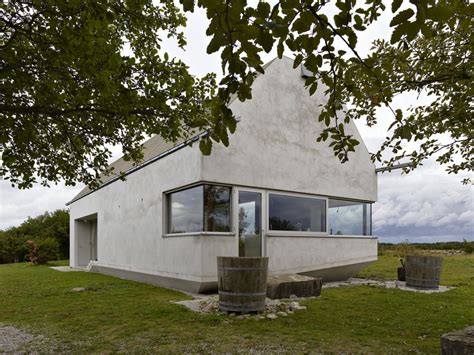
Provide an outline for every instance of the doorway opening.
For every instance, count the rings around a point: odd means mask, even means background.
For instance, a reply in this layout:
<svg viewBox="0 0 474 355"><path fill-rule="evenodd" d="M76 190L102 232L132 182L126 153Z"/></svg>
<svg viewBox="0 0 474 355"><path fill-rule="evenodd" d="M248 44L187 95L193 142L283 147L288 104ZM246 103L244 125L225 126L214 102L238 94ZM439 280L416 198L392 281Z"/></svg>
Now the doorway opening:
<svg viewBox="0 0 474 355"><path fill-rule="evenodd" d="M76 248L77 266L86 266L92 261L98 261L98 233L97 214L92 214L75 220Z"/></svg>

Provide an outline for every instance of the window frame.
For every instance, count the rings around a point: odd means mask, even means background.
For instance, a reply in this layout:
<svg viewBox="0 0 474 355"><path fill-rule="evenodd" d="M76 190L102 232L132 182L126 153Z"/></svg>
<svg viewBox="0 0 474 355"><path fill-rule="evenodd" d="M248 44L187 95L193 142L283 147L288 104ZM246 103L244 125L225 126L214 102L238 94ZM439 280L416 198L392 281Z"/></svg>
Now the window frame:
<svg viewBox="0 0 474 355"><path fill-rule="evenodd" d="M282 191L266 190L266 198L267 214L265 219L266 229L266 235L270 237L288 237L292 236L299 237L324 237L329 236L328 227L328 203L329 197L318 195L313 195L301 193L287 192ZM325 207L326 221L325 226L326 232L304 231L290 231L274 230L270 230L269 226L270 212L270 196L271 194L275 195L295 197L306 198L321 200L325 200Z"/></svg>
<svg viewBox="0 0 474 355"><path fill-rule="evenodd" d="M347 198L335 197L328 197L327 213L328 221L327 228L329 233L330 229L329 218L329 200L335 200L351 202L362 204L366 204L370 206L369 220L370 222L369 231L369 235L343 234L337 235L339 234L328 234L328 236L338 238L358 238L375 239L379 239L373 235L373 217L372 215L373 211L373 207L374 201L359 200Z"/></svg>
<svg viewBox="0 0 474 355"><path fill-rule="evenodd" d="M234 236L234 219L232 210L234 201L234 186L227 184L213 183L202 181L162 192L162 237L168 237L206 236ZM169 219L171 211L169 201L170 196L175 193L202 186L204 190L205 185L217 186L222 187L226 187L230 189L229 194L229 232L198 231L193 232L173 233L168 232L169 228ZM204 195L203 197L203 219L204 217Z"/></svg>
<svg viewBox="0 0 474 355"><path fill-rule="evenodd" d="M262 241L263 245L262 250L263 255L266 255L266 237L273 237L333 238L372 239L378 239L373 233L373 218L372 214L374 201L360 200L348 198L326 196L313 194L263 188L204 181L201 181L165 191L162 194L162 238L175 237L216 236L234 237L238 234L236 231L238 223L238 218L235 214L238 201L238 190L261 192L262 196ZM203 185L210 185L226 187L230 188L230 232L211 232L205 231L181 233L168 233L168 196L173 193L196 187ZM326 232L299 231L285 231L269 230L269 224L270 194L288 196L317 199L325 201L326 209ZM329 199L342 200L369 204L371 208L370 219L370 235L333 235L329 233L330 229L329 220ZM235 242L238 243L238 237Z"/></svg>

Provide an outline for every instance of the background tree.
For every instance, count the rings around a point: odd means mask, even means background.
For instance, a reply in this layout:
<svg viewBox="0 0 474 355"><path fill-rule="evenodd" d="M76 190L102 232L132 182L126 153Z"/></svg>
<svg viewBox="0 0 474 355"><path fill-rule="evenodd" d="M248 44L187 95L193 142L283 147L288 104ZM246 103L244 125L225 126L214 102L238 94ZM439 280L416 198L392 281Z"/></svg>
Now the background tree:
<svg viewBox="0 0 474 355"><path fill-rule="evenodd" d="M27 254L34 249L40 254L40 258L45 259L41 255L50 255L46 259L51 258L55 259L59 258L64 259L69 259L69 212L66 210L57 210L53 212L46 212L35 217L30 217L20 225L16 227L12 227L5 230L0 230L0 264L5 263L21 262L27 260ZM26 241L33 241L27 245Z"/></svg>

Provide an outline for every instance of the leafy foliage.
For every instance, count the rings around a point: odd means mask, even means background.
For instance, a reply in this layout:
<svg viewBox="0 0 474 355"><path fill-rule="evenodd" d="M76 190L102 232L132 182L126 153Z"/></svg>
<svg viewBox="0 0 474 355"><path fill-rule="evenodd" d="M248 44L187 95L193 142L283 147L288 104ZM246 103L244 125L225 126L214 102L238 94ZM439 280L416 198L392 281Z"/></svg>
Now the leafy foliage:
<svg viewBox="0 0 474 355"><path fill-rule="evenodd" d="M462 0L447 1L443 0L413 1L393 0L391 5L392 17L390 24L393 30L390 42L380 40L375 42L371 53L363 58L357 51L359 35L380 18L383 11L388 11L381 0L368 0L364 2L336 0L336 14L331 18L327 16L330 1L282 0L271 6L265 1L251 7L245 0L227 1L198 0L196 5L205 9L210 22L207 32L211 39L207 48L208 53L220 51L225 75L220 84L219 93L226 103L234 94L243 101L251 98L251 86L257 73L264 71L261 52L269 52L275 47L280 58L286 50L295 54L294 67L302 64L312 73L305 82L310 94L314 94L319 86L323 87L327 100L318 119L328 126L318 137L318 141L330 140L329 144L342 162L349 158L349 154L359 142L344 131L344 127L351 119L364 119L370 127L377 123L377 110L382 107L388 107L393 115L389 133L379 151L372 158L390 167L399 160L409 158L413 164L406 171L415 168L431 155L441 164L448 164L447 171L453 173L474 168L472 104L473 88L472 78L473 58L472 50L474 5ZM402 93L428 96L428 103L420 102L405 112L392 106L395 98ZM182 0L184 10L193 11L193 2ZM406 144L414 141L418 145L414 151L407 151ZM449 142L443 143L438 136L444 133L449 134ZM383 155L387 150L392 155L384 160Z"/></svg>
<svg viewBox="0 0 474 355"><path fill-rule="evenodd" d="M55 239L47 237L49 238L42 239L36 242L32 240L25 241L28 248L28 260L35 265L40 265L45 264L49 261L53 261L58 259L59 253L59 247L58 243Z"/></svg>
<svg viewBox="0 0 474 355"><path fill-rule="evenodd" d="M220 113L213 112L211 99L215 82L213 74L198 80L190 75L185 64L160 52L162 38L172 38L182 47L186 43L179 27L185 25L185 18L172 1L163 1L156 5L150 0L112 2L103 0L89 2L76 0L67 2L45 1L6 1L0 5L0 151L3 155L3 163L0 167L0 175L21 188L30 187L36 181L45 185L64 179L67 185L79 182L94 185L99 174L107 171L107 161L111 154L106 145L122 145L126 159L140 160L142 156L140 144L146 135L158 134L168 140L186 137L195 130L210 129L219 123Z"/></svg>
<svg viewBox="0 0 474 355"><path fill-rule="evenodd" d="M161 43L164 37L174 38L182 48L186 42L179 28L185 25L185 15L171 0L154 3L150 0L111 2L104 0L89 2L75 0L66 2L43 1L33 2L8 1L0 4L0 153L4 154L0 173L13 184L25 189L38 180L45 185L64 179L68 185L81 182L94 186L100 173L108 173L107 161L111 154L105 145L122 145L125 158L139 161L142 156L139 143L148 135L158 134L169 140L186 137L199 131L208 131L198 144L204 154L211 154L213 141L228 145L228 134L235 132L236 122L227 106L233 96L244 102L252 97L252 85L257 74L264 72L261 54L276 50L280 58L286 50L294 54L294 66L304 65L311 74L304 81L311 95L321 88L328 97L318 118L327 125L316 140L327 141L342 162L346 161L359 142L343 129L350 119L364 119L369 126L376 124L379 108L388 107L392 115L390 130L380 149L372 158L388 166L407 158L414 164L405 171L413 169L432 155L452 173L473 169L472 71L473 5L464 0L392 1L388 10L382 0L338 0L334 3L324 0L281 0L271 5L263 0L251 6L245 0L180 0L184 11L193 11L195 6L205 9L209 23L206 34L210 37L207 53L220 52L224 76L217 86L213 74L197 79L190 75L186 65L162 52ZM360 35L379 19L383 11L391 11L392 35L390 41L377 40L371 52L363 58L357 50ZM428 97L405 111L394 106L394 100L402 93ZM333 4L336 10L334 16L328 15ZM411 142L417 147L413 150L406 149ZM447 141L439 139L441 134L448 135Z"/></svg>
<svg viewBox="0 0 474 355"><path fill-rule="evenodd" d="M51 239L54 240L57 247L57 255L54 259L60 258L65 259L69 258L69 212L66 210L57 210L51 213L47 212L33 218L30 217L18 227L12 227L0 232L0 264L18 262L28 260L26 256L30 249L26 242L30 240L42 250L43 241ZM51 245L52 241L48 241L45 248Z"/></svg>

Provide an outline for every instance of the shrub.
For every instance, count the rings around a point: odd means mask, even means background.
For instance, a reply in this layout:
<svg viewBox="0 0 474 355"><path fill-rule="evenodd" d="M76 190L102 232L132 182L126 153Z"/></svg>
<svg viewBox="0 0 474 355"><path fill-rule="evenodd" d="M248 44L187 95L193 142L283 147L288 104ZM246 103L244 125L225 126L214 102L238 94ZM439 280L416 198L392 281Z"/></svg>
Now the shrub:
<svg viewBox="0 0 474 355"><path fill-rule="evenodd" d="M46 238L38 240L35 241L31 240L25 241L28 247L28 251L27 258L35 265L45 264L49 261L53 260L57 260L59 257L59 245L57 241L53 238Z"/></svg>
<svg viewBox="0 0 474 355"><path fill-rule="evenodd" d="M465 239L463 239L463 244L462 248L466 254L472 254L474 251L474 242L470 242Z"/></svg>

